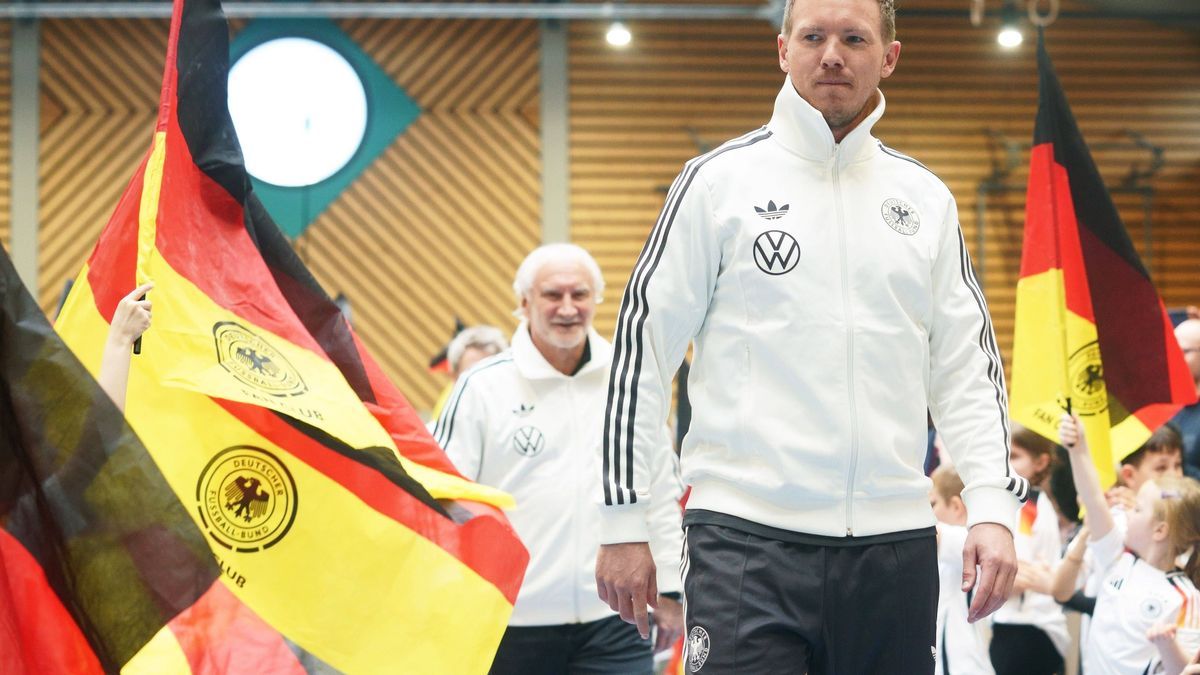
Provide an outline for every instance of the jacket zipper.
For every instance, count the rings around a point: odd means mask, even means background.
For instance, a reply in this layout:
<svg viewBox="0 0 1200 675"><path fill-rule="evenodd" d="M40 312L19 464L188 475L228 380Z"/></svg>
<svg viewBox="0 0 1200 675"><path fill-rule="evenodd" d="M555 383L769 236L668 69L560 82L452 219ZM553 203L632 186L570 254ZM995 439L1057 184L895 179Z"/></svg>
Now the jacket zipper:
<svg viewBox="0 0 1200 675"><path fill-rule="evenodd" d="M579 438L576 427L577 414L574 388L572 380L568 378L566 384L569 414L569 427L571 439ZM582 586L580 581L578 565L571 565L574 569L572 594L574 623L579 624L581 620L580 605L580 590ZM572 516L570 525L573 560L579 560L579 530L577 518L578 514L578 500L573 500ZM573 470L574 477L575 491L579 492L579 478L587 471ZM578 458L572 456L567 464L574 469Z"/></svg>
<svg viewBox="0 0 1200 675"><path fill-rule="evenodd" d="M834 194L840 247L843 309L847 326L847 374L851 439L850 460L846 483L846 535L853 537L853 505L854 481L859 452L854 372L854 319L850 296L848 265L846 226L840 186L839 164L840 144L835 149L833 160L833 172Z"/></svg>

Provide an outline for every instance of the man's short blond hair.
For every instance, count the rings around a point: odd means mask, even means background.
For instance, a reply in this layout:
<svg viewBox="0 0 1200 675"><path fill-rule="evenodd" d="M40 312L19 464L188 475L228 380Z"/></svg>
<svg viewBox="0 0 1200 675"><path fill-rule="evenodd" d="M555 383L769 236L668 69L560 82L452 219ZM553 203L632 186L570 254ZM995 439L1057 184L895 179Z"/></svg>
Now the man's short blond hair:
<svg viewBox="0 0 1200 675"><path fill-rule="evenodd" d="M896 34L895 11L895 0L877 0L881 15L882 22L881 26L883 41L886 45L895 40ZM786 0L784 10L781 27L781 33L785 38L790 36L792 20L792 8L795 0Z"/></svg>

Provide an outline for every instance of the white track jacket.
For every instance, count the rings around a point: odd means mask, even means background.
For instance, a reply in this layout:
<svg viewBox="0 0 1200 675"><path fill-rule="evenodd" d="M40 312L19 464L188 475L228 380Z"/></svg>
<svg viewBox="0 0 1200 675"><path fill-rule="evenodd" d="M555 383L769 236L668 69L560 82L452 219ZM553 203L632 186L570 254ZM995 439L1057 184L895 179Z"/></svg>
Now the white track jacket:
<svg viewBox="0 0 1200 675"><path fill-rule="evenodd" d="M435 427L434 436L460 472L470 479L511 493L517 506L506 513L530 554L530 562L509 623L515 626L554 625L595 621L615 614L598 596L595 581L595 563L599 542L599 517L595 507L596 477L600 474L599 449L612 346L592 330L589 336L590 360L572 377L553 369L533 344L524 322L512 337L512 349L484 360L460 377ZM643 513L658 571L659 593L681 591L678 569L682 544L681 513L678 502L682 494L677 461L664 425L659 424L647 457L655 492L655 506Z"/></svg>
<svg viewBox="0 0 1200 675"><path fill-rule="evenodd" d="M837 144L823 118L785 80L769 124L688 162L673 184L625 290L619 314L603 444L602 542L646 541L644 509L651 492L649 457L670 404L670 382L693 339L694 351L688 389L694 412L681 457L684 483L693 486L687 507L714 511L773 527L822 536L865 536L923 528L935 524L927 498L931 482L923 475L928 409L964 481L970 525L985 521L1010 526L1029 485L1011 469L1003 370L985 300L973 272L950 190L921 164L884 146L869 133L886 108L881 92L874 112Z"/></svg>

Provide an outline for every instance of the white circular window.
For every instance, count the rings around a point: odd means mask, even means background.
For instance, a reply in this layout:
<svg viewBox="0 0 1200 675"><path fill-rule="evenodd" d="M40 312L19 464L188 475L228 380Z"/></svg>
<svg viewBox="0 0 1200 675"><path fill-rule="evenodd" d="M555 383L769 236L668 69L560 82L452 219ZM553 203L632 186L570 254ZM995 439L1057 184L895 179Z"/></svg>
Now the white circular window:
<svg viewBox="0 0 1200 675"><path fill-rule="evenodd" d="M320 42L303 38L280 38L260 44L244 54L230 69L228 86L229 108L242 148L247 169L256 178L278 186L299 187L313 184L328 178L344 166L358 149L365 133L367 106L363 85L353 67L336 51Z"/></svg>

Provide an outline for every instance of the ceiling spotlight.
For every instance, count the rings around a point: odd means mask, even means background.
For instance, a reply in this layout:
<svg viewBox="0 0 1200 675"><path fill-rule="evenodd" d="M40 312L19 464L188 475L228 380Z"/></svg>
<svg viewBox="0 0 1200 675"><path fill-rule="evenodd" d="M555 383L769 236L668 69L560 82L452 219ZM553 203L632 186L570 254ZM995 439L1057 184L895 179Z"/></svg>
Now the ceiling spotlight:
<svg viewBox="0 0 1200 675"><path fill-rule="evenodd" d="M619 21L611 24L606 34L606 39L609 44L614 47L622 48L630 44L632 37L631 33L625 25Z"/></svg>
<svg viewBox="0 0 1200 675"><path fill-rule="evenodd" d="M1020 29L1019 11L1016 4L1010 0L1003 7L1001 15L1001 29L997 36L997 41L1002 47L1012 49L1023 43L1023 36Z"/></svg>
<svg viewBox="0 0 1200 675"><path fill-rule="evenodd" d="M1002 47L1009 48L1014 48L1022 44L1023 40L1023 36L1020 30L1014 26L1004 26L997 36L997 41Z"/></svg>

